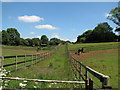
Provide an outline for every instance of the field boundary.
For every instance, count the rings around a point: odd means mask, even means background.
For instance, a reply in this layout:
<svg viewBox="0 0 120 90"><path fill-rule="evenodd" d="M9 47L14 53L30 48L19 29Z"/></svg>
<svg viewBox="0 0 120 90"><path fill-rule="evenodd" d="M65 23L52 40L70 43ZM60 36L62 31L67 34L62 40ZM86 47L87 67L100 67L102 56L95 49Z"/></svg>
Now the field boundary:
<svg viewBox="0 0 120 90"><path fill-rule="evenodd" d="M51 52L47 52L39 54L25 55L20 55L16 56L18 55L14 56L4 56L0 57L1 59L1 72L3 72L3 68L6 67L12 66L15 65L15 70L11 70L14 71L15 71L25 67L28 67L32 65L36 64L41 61L45 59L51 55L54 51L49 51ZM4 64L5 59L13 59L16 61L14 63L6 64ZM23 64L24 62L24 67L22 67L18 69L18 64ZM18 62L18 57L22 57L25 59L23 60ZM27 62L31 62L31 64L30 65L26 65ZM28 60L27 61L27 57L31 58L30 57L32 58ZM34 60L35 63L33 63ZM33 57L34 57L34 58L33 59Z"/></svg>
<svg viewBox="0 0 120 90"><path fill-rule="evenodd" d="M2 73L4 68L4 67L15 66L14 68L16 68L10 72L13 72L26 67L29 67L40 62L40 61L44 60L53 54L61 44L60 44L58 45L52 50L48 52L37 54L39 53L35 54L27 55L23 55L9 56L4 56L0 57L1 61L1 67L0 65L1 71ZM4 63L6 60L4 59L9 59L16 60L12 63L8 64L4 64ZM18 68L19 63L20 64L25 64L23 65L25 66L21 67ZM19 61L18 63L18 58L22 58L22 61ZM26 65L27 62L32 62L28 65ZM30 58L32 59L27 59Z"/></svg>
<svg viewBox="0 0 120 90"><path fill-rule="evenodd" d="M94 80L93 82L92 78L88 78L88 73L92 74L93 76L100 80L101 83L102 81L102 87L100 88L105 89L111 89L112 88L109 83L110 83L110 77L100 73L94 70L89 67L82 64L82 62L80 62L71 56L69 50L68 49L68 45L66 45L68 57L69 57L71 63L72 69L76 79L81 81L82 80L86 81L85 82L85 88L88 90L93 90L93 84Z"/></svg>

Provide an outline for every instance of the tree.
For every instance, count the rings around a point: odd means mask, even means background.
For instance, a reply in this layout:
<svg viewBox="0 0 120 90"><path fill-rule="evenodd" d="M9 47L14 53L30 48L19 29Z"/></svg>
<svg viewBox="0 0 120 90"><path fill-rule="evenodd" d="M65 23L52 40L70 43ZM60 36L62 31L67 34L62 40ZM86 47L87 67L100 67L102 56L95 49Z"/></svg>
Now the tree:
<svg viewBox="0 0 120 90"><path fill-rule="evenodd" d="M39 38L32 38L32 45L35 46L39 46L40 45L40 41Z"/></svg>
<svg viewBox="0 0 120 90"><path fill-rule="evenodd" d="M61 43L61 40L57 38L51 38L50 41L50 45L57 45Z"/></svg>
<svg viewBox="0 0 120 90"><path fill-rule="evenodd" d="M101 23L96 26L93 30L89 30L85 32L81 35L80 34L77 38L77 43L81 43L82 41L82 43L87 42L105 42L116 41L117 35L116 37L115 32L114 34L112 30L114 29L111 27L110 26L107 22L103 22L105 23Z"/></svg>
<svg viewBox="0 0 120 90"><path fill-rule="evenodd" d="M111 10L107 18L108 19L113 21L113 22L119 26L120 26L120 7L116 7L116 8ZM119 30L120 32L120 29ZM117 31L117 30L116 29L116 31Z"/></svg>
<svg viewBox="0 0 120 90"><path fill-rule="evenodd" d="M89 42L89 36L91 35L92 31L93 30L89 30L83 33L83 34L78 36L77 39L77 43L80 43L83 42L81 43L85 42Z"/></svg>
<svg viewBox="0 0 120 90"><path fill-rule="evenodd" d="M32 39L28 38L26 39L25 40L25 44L28 46L33 46L33 44Z"/></svg>
<svg viewBox="0 0 120 90"><path fill-rule="evenodd" d="M25 45L25 40L22 38L20 38L20 45L24 45L23 46Z"/></svg>
<svg viewBox="0 0 120 90"><path fill-rule="evenodd" d="M11 38L10 42L11 40L11 45L19 45L20 43L20 35L18 31L16 30L18 29L13 28L9 28L8 27L7 32L10 36L11 37L10 40Z"/></svg>
<svg viewBox="0 0 120 90"><path fill-rule="evenodd" d="M10 35L6 32L8 31L2 30L2 44L7 45L11 44L10 43Z"/></svg>
<svg viewBox="0 0 120 90"><path fill-rule="evenodd" d="M46 35L42 35L41 38L41 43L43 44L47 44L48 46L48 39Z"/></svg>
<svg viewBox="0 0 120 90"><path fill-rule="evenodd" d="M106 21L105 23L101 23L97 25L91 34L89 38L90 41L93 42L107 42L114 41L116 39L116 35L114 34L112 30L114 29L111 27L110 26Z"/></svg>

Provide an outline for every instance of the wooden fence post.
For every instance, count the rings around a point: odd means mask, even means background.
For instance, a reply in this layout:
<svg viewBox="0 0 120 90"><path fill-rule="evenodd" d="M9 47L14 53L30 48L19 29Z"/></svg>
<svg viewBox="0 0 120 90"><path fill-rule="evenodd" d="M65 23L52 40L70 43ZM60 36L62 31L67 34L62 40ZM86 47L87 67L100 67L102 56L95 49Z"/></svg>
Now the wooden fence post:
<svg viewBox="0 0 120 90"><path fill-rule="evenodd" d="M39 62L40 60L40 53L39 55Z"/></svg>
<svg viewBox="0 0 120 90"><path fill-rule="evenodd" d="M16 57L16 61L15 70L17 70L17 55Z"/></svg>
<svg viewBox="0 0 120 90"><path fill-rule="evenodd" d="M86 80L88 77L88 75L87 68L85 68L85 74Z"/></svg>
<svg viewBox="0 0 120 90"><path fill-rule="evenodd" d="M88 77L85 81L85 86L86 90L89 90L89 84Z"/></svg>
<svg viewBox="0 0 120 90"><path fill-rule="evenodd" d="M42 58L40 53L40 61L41 59L42 61L41 57Z"/></svg>
<svg viewBox="0 0 120 90"><path fill-rule="evenodd" d="M46 57L48 57L48 52L46 52Z"/></svg>
<svg viewBox="0 0 120 90"><path fill-rule="evenodd" d="M81 77L82 71L81 62L80 64L79 71L80 69L79 78L81 82Z"/></svg>
<svg viewBox="0 0 120 90"><path fill-rule="evenodd" d="M78 64L76 60L76 73L78 78L78 70L77 72L78 68L78 66L77 68Z"/></svg>
<svg viewBox="0 0 120 90"><path fill-rule="evenodd" d="M26 68L26 53L25 55L25 64L24 64Z"/></svg>
<svg viewBox="0 0 120 90"><path fill-rule="evenodd" d="M3 62L4 58L2 55L1 66L1 72L3 72L3 66L4 60Z"/></svg>
<svg viewBox="0 0 120 90"><path fill-rule="evenodd" d="M32 56L32 60L31 65L33 65L33 54Z"/></svg>
<svg viewBox="0 0 120 90"><path fill-rule="evenodd" d="M36 56L35 65L37 62L37 53Z"/></svg>
<svg viewBox="0 0 120 90"><path fill-rule="evenodd" d="M92 78L89 78L89 90L93 90L93 82Z"/></svg>
<svg viewBox="0 0 120 90"><path fill-rule="evenodd" d="M44 57L45 60L45 53L43 53Z"/></svg>
<svg viewBox="0 0 120 90"><path fill-rule="evenodd" d="M111 89L112 88L109 84L109 78L110 80L109 76L105 76L103 79L102 86L102 88L107 88Z"/></svg>

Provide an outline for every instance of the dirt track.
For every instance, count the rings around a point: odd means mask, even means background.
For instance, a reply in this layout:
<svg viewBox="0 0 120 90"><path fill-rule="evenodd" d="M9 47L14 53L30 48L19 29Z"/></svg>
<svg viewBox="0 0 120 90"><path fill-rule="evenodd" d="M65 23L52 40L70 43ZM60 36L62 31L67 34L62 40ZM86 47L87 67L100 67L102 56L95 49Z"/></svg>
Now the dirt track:
<svg viewBox="0 0 120 90"><path fill-rule="evenodd" d="M79 55L75 54L75 51L71 52L70 53L71 56L77 60L82 60L90 57L91 56L98 54L107 53L114 52L118 52L118 49L113 49L109 50L106 50L93 52L85 53L83 53Z"/></svg>

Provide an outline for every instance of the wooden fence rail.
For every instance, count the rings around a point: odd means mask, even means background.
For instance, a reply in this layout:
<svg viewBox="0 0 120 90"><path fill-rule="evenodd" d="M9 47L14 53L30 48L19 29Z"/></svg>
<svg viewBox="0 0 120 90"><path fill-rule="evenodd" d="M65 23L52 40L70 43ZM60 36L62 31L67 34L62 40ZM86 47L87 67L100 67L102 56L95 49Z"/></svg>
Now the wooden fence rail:
<svg viewBox="0 0 120 90"><path fill-rule="evenodd" d="M44 80L36 79L32 79L20 78L7 77L0 77L0 79L4 79L15 80L20 80L24 81L22 80L27 81L31 81L40 82L44 82L57 83L74 83L81 84L85 84L85 82L83 81L64 81L52 80Z"/></svg>
<svg viewBox="0 0 120 90"><path fill-rule="evenodd" d="M99 81L103 83L102 84L101 88L106 89L106 88L111 89L112 87L110 85L110 80L109 76L104 75L94 70L89 67L84 65L84 64L81 63L83 62L80 62L72 57L69 52L68 49L68 45L66 45L67 50L69 59L70 59L72 67L73 67L73 71L75 76L77 79L77 80L81 80L82 77L82 81L83 79L86 83L85 84L86 90L93 90L93 86L94 80L93 82L92 78L89 78L88 80L88 72L98 79L101 80ZM78 77L79 75L79 79Z"/></svg>
<svg viewBox="0 0 120 90"><path fill-rule="evenodd" d="M0 68L1 66L1 70L3 73L3 68L15 65L15 69L11 71L19 70L18 69L18 65L24 63L24 67L21 68L28 67L41 61L42 60L43 60L50 56L55 50L53 50L51 51L39 54L27 55L11 56L4 56L0 57L1 59L1 64ZM8 59L12 59L12 62L13 63L7 64L3 63ZM18 58L20 58L23 57L22 60L24 57L24 60L19 61ZM32 62L31 63L30 65L25 64L28 62ZM14 59L15 61L14 63L13 61ZM27 58L28 56L29 58L30 59ZM31 56L31 60L30 58ZM21 69L20 67L19 69Z"/></svg>

